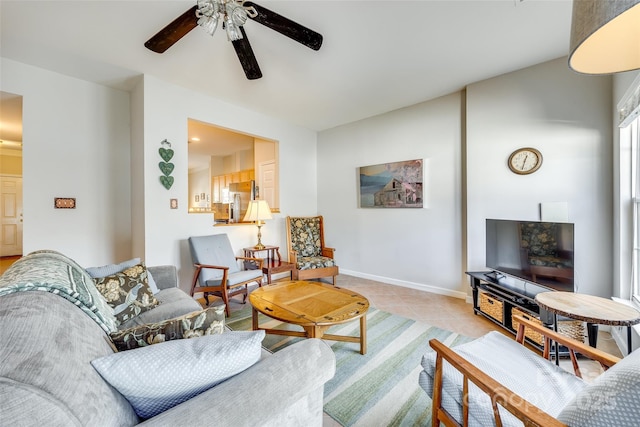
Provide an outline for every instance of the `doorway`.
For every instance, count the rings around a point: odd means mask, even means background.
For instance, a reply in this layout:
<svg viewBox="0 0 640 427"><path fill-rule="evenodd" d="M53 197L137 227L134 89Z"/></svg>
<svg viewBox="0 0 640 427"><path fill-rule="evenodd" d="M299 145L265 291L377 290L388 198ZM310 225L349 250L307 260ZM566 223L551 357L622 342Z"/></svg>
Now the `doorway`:
<svg viewBox="0 0 640 427"><path fill-rule="evenodd" d="M9 256L22 256L22 250L23 221L22 192L22 177L0 175L0 195L0 209L1 237L0 256L4 257Z"/></svg>
<svg viewBox="0 0 640 427"><path fill-rule="evenodd" d="M22 151L22 96L0 91L0 225L0 253L2 269L6 269L9 265L23 254L23 220Z"/></svg>

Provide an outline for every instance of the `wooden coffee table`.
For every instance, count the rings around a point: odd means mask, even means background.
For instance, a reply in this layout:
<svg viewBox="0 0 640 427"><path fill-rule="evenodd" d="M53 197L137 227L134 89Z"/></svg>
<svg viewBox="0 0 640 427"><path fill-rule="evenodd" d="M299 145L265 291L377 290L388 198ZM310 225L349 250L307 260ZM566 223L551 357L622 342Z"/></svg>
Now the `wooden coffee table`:
<svg viewBox="0 0 640 427"><path fill-rule="evenodd" d="M364 355L366 351L366 313L369 307L369 301L363 296L353 291L314 281L289 281L259 288L251 292L249 299L252 306L252 322L253 330L263 329L270 334L293 336L309 338L321 338L329 340L360 343L360 353ZM326 334L324 333L331 326L351 321L360 318L360 337ZM258 325L258 312L282 322L301 326L305 332L263 328Z"/></svg>

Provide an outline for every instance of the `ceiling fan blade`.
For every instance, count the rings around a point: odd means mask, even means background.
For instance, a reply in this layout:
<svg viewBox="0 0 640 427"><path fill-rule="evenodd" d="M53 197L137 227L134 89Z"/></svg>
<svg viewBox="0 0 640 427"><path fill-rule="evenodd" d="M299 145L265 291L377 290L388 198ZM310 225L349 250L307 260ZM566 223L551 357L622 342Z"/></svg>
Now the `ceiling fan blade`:
<svg viewBox="0 0 640 427"><path fill-rule="evenodd" d="M170 23L147 41L144 45L149 49L160 54L164 52L188 33L197 26L197 19L196 15L197 5L195 5Z"/></svg>
<svg viewBox="0 0 640 427"><path fill-rule="evenodd" d="M242 34L243 38L238 40L232 41L235 50L246 76L248 80L253 80L261 78L262 74L256 58L248 39L244 29L241 25L239 28Z"/></svg>
<svg viewBox="0 0 640 427"><path fill-rule="evenodd" d="M257 17L250 17L254 20L314 50L319 50L323 41L323 36L316 32L276 13L247 0L244 4L245 7L254 7L257 13Z"/></svg>

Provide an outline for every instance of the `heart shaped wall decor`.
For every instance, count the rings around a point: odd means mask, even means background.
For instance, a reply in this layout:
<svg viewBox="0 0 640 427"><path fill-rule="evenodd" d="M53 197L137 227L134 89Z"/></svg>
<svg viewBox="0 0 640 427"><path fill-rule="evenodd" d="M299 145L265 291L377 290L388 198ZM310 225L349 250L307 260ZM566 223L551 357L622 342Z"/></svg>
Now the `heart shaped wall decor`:
<svg viewBox="0 0 640 427"><path fill-rule="evenodd" d="M174 169L174 165L173 163L159 162L159 168L161 171L165 176L169 176L172 172Z"/></svg>
<svg viewBox="0 0 640 427"><path fill-rule="evenodd" d="M170 189L174 182L174 178L170 176L160 176L160 181L164 187L168 190Z"/></svg>
<svg viewBox="0 0 640 427"><path fill-rule="evenodd" d="M168 162L174 157L174 152L171 148L171 143L165 138L161 143L161 148L159 148L159 155L164 161L158 164L159 168L163 175L164 176L160 176L160 182L168 191L174 183L174 178L170 176L174 169L174 164Z"/></svg>
<svg viewBox="0 0 640 427"><path fill-rule="evenodd" d="M161 157L165 162L169 162L172 158L174 154L174 151L171 149L166 149L162 147L159 149L159 153Z"/></svg>

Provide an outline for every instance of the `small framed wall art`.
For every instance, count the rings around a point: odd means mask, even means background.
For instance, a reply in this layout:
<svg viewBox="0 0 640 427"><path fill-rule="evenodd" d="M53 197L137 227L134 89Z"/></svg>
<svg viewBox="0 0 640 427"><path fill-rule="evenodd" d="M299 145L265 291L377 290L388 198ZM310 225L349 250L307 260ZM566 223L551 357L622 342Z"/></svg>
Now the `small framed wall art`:
<svg viewBox="0 0 640 427"><path fill-rule="evenodd" d="M358 171L359 187L359 200L361 208L423 208L423 159L411 160L359 167Z"/></svg>

